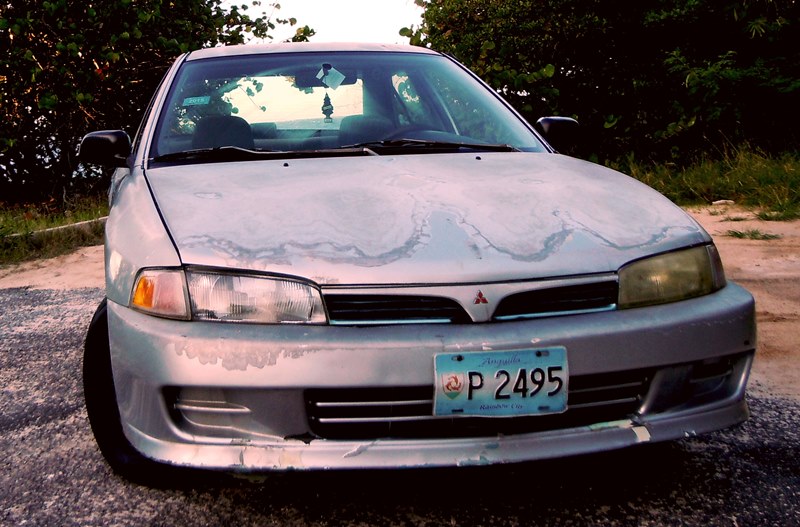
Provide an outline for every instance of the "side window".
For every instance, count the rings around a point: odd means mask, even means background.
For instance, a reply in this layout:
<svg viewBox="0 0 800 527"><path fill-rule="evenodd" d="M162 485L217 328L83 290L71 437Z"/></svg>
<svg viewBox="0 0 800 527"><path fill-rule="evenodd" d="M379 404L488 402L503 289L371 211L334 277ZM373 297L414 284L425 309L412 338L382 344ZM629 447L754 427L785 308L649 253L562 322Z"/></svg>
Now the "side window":
<svg viewBox="0 0 800 527"><path fill-rule="evenodd" d="M472 83L458 83L446 75L439 75L437 71L431 75L432 88L438 94L447 114L451 117L458 134L473 139L490 143L503 143L514 144L516 139L513 133L498 115L494 108L486 104L487 100L485 94L479 92L483 89Z"/></svg>
<svg viewBox="0 0 800 527"><path fill-rule="evenodd" d="M213 89L221 82L203 79L190 82L184 81L175 90L168 103L168 109L162 118L157 144L158 154L164 154L192 149L192 136L197 122L202 118L209 115L230 115L230 104L226 103Z"/></svg>
<svg viewBox="0 0 800 527"><path fill-rule="evenodd" d="M510 136L506 124L499 122L495 113L485 105L485 94L475 92L472 86L457 81L446 73L429 71L423 76L416 76L411 72L398 72L392 76L398 121L401 126L415 126L437 131L442 131L456 134L472 140L494 143L511 143L515 139Z"/></svg>
<svg viewBox="0 0 800 527"><path fill-rule="evenodd" d="M447 78L436 78L435 81L437 88L442 97L443 101L454 120L457 124L460 134L479 139L486 139L486 123L488 116L484 114L483 108L477 107L468 93L463 93L461 87L449 82Z"/></svg>
<svg viewBox="0 0 800 527"><path fill-rule="evenodd" d="M395 100L397 103L398 122L402 126L428 124L430 112L426 110L425 106L414 84L407 74L401 73L392 75L392 84L394 88L396 96Z"/></svg>

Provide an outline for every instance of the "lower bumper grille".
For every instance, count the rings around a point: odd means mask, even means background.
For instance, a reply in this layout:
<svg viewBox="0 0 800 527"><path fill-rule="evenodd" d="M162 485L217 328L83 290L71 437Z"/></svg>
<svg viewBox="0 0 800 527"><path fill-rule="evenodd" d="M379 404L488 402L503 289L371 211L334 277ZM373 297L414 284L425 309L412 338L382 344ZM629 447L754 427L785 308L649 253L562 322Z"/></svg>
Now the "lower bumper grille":
<svg viewBox="0 0 800 527"><path fill-rule="evenodd" d="M582 376L571 376L569 383L568 410L563 414L511 418L433 417L433 389L432 385L397 388L364 388L284 389L199 387L164 387L163 394L170 417L179 429L195 438L206 437L228 441L235 438L252 439L282 437L317 437L329 439L415 439L471 437L491 437L570 428L688 409L718 402L741 393L753 352L725 357L662 367Z"/></svg>
<svg viewBox="0 0 800 527"><path fill-rule="evenodd" d="M400 388L318 389L306 391L305 400L310 429L317 436L331 439L473 437L520 434L576 427L631 418L640 411L645 415L694 407L715 402L738 393L740 384L746 376L750 353L660 368L640 369L621 372L569 377L568 410L562 414L511 418L449 417L433 417L433 386Z"/></svg>
<svg viewBox="0 0 800 527"><path fill-rule="evenodd" d="M639 408L655 370L644 369L618 373L571 377L568 409L564 414L507 418L491 418L469 417L457 418L433 416L433 386L394 388L324 389L306 390L306 406L311 430L314 435L330 439L401 438L470 437L519 434L545 430L566 428L627 418Z"/></svg>

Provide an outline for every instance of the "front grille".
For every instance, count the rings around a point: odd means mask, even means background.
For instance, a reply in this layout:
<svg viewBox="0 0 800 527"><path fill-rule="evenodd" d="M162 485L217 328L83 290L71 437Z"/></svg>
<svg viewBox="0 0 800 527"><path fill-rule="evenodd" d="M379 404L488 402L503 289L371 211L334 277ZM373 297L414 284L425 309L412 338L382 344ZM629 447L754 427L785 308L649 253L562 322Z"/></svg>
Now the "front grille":
<svg viewBox="0 0 800 527"><path fill-rule="evenodd" d="M563 414L506 418L490 418L470 417L454 418L433 416L433 386L394 388L316 389L306 391L306 408L312 434L329 439L472 437L521 434L544 430L567 428L627 418L637 410L648 388L654 369L645 369L618 373L570 377L568 410Z"/></svg>
<svg viewBox="0 0 800 527"><path fill-rule="evenodd" d="M447 298L428 296L394 295L326 294L324 298L332 324L353 324L424 323L465 323L471 320L463 308L455 301Z"/></svg>
<svg viewBox="0 0 800 527"><path fill-rule="evenodd" d="M426 323L469 323L474 322L465 308L457 301L451 298L436 295L354 293L348 292L323 294L331 323L337 325L421 324ZM618 286L616 279L606 279L602 281L542 288L542 284L530 285L539 289L513 293L500 300L491 320L502 321L593 312L616 309ZM469 297L473 299L476 291L482 295L477 287L469 286Z"/></svg>
<svg viewBox="0 0 800 527"><path fill-rule="evenodd" d="M588 312L614 308L617 302L618 290L618 283L614 281L599 282L529 291L513 294L503 299L494 313L494 320L504 320L552 315Z"/></svg>

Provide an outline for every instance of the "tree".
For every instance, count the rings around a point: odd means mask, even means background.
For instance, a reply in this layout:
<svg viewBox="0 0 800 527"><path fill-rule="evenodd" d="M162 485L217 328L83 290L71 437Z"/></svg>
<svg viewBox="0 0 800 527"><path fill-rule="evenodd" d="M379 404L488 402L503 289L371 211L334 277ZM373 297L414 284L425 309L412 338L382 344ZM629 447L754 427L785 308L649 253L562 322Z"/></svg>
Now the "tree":
<svg viewBox="0 0 800 527"><path fill-rule="evenodd" d="M260 2L223 8L222 0L97 0L93 2L73 0L48 0L40 2L17 0L0 0L0 130L0 202L17 202L62 196L67 191L96 183L97 179L84 167L77 171L76 148L81 137L89 131L99 129L124 129L133 135L146 105L167 68L181 52L207 46L243 43L247 37L266 38L276 23L295 25L297 20L274 18L264 12L252 17L247 14L248 8L260 9ZM294 40L305 40L314 33L306 26L297 30ZM280 6L268 5L273 11Z"/></svg>
<svg viewBox="0 0 800 527"><path fill-rule="evenodd" d="M593 140L589 152L604 160L633 153L642 158L680 161L719 147L721 142L745 143L775 151L796 149L800 136L796 124L800 115L800 40L796 36L800 23L800 1L782 0L661 0L654 2L631 2L619 0L417 0L425 8L422 28L405 28L400 31L414 42L453 54L477 72L531 120L549 114L577 117Z"/></svg>

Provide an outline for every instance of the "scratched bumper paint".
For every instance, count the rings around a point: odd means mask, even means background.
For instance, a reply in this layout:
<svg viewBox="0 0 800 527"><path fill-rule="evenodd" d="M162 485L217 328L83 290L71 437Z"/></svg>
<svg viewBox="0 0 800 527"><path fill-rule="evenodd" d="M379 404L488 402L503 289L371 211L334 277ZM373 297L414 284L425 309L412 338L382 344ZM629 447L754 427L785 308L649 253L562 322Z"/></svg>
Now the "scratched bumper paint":
<svg viewBox="0 0 800 527"><path fill-rule="evenodd" d="M723 406L712 407L686 416L665 416L646 425L635 425L629 422L597 427L584 427L506 437L475 439L420 441L375 440L371 441L312 441L309 445L299 441L276 441L270 444L254 442L250 444L214 444L198 445L164 442L131 428L126 429L132 444L154 458L174 464L235 472L295 470L413 468L487 465L546 459L618 449L654 440L663 441L684 438L687 430L693 430L691 435L709 432L745 421L750 414L746 403L742 397Z"/></svg>
<svg viewBox="0 0 800 527"><path fill-rule="evenodd" d="M744 392L755 340L751 296L733 283L715 294L680 303L629 311L495 324L490 328L473 325L373 327L375 328L206 324L156 319L110 303L111 342L117 392L124 428L131 443L149 457L173 464L235 470L255 470L443 466L520 461L607 450L643 442L667 440L726 427L743 421L748 416ZM438 439L345 441L312 438L304 404L304 390L311 388L433 385L433 354L444 351L478 351L488 347L523 347L532 343L566 346L572 375L662 366L667 355L675 365L738 354L743 355L724 398L693 406L661 408L658 400L642 400L643 413L623 421L505 437L497 436L462 439ZM251 408L258 426L202 436L188 433L176 422L165 398L165 390L177 387L242 393L239 402L258 401L261 406ZM726 312L725 322L718 322L721 305ZM651 386L650 393L659 393L658 386ZM658 382L671 382L668 376ZM660 408L649 414L647 408Z"/></svg>

